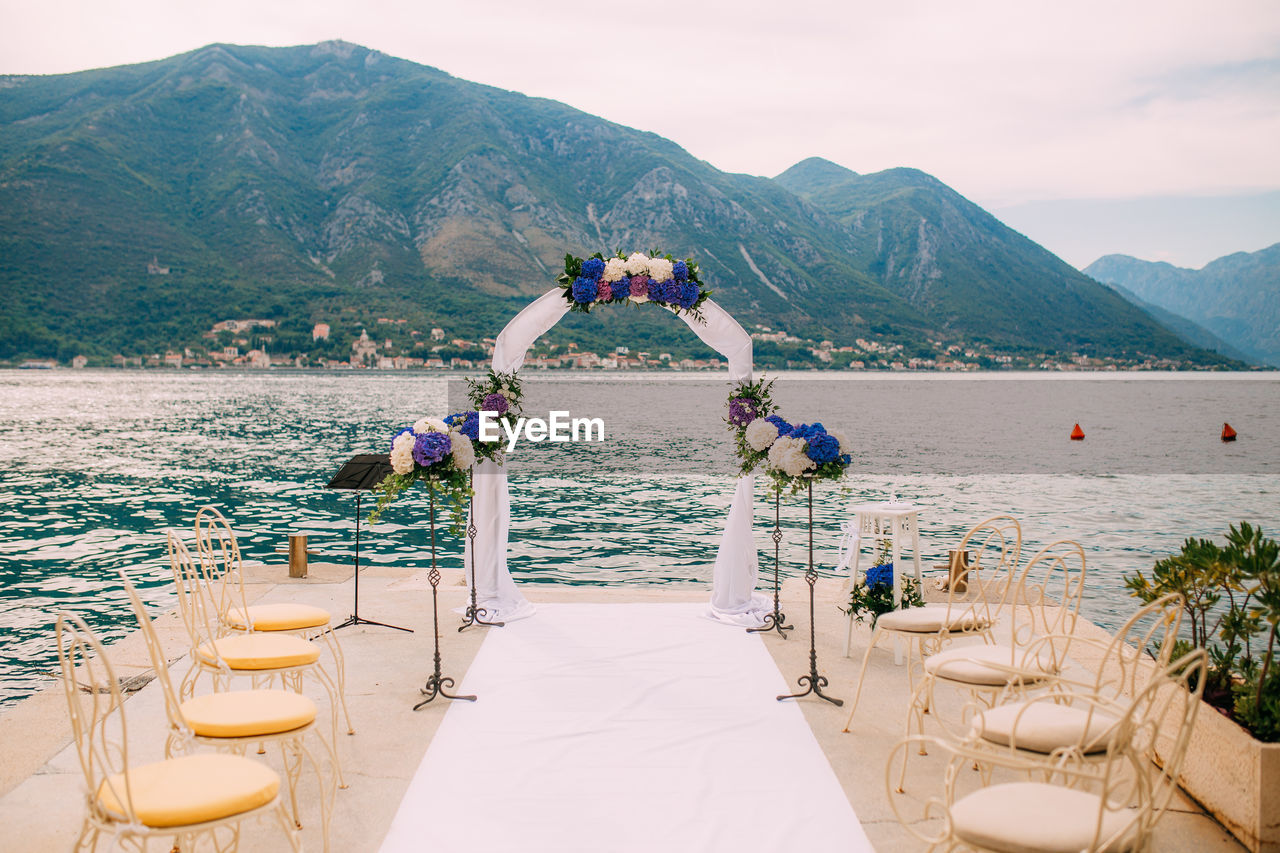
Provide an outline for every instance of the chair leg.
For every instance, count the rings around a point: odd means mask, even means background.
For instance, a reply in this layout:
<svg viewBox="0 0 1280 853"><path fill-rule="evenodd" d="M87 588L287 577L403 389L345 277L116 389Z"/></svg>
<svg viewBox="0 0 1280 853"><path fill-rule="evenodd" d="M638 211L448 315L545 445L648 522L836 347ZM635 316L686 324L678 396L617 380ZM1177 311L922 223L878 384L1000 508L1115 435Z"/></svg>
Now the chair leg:
<svg viewBox="0 0 1280 853"><path fill-rule="evenodd" d="M301 774L301 754L299 749L301 737L279 741L281 749L283 763L295 828L302 828L298 804L297 789Z"/></svg>
<svg viewBox="0 0 1280 853"><path fill-rule="evenodd" d="M920 712L920 702L923 694L927 695L931 691L933 680L926 674L909 699L908 710L906 721L906 736L910 738L913 719L916 723L919 735L924 735L924 723L923 716ZM899 781L896 791L900 793L905 793L905 778L910 750L902 749L903 754ZM928 755L923 740L920 743L919 755ZM926 697L924 701L928 704L932 704Z"/></svg>
<svg viewBox="0 0 1280 853"><path fill-rule="evenodd" d="M863 659L860 671L857 688L843 732L848 733L857 708L865 679L865 674L871 653L883 635L882 631L878 628L874 630Z"/></svg>
<svg viewBox="0 0 1280 853"><path fill-rule="evenodd" d="M330 847L330 828L336 790L336 772L328 774L328 783L325 782L325 775L321 767L310 750L306 747L305 743L300 737L297 742L297 747L305 758L310 762L315 772L320 796L323 849L325 853L329 853ZM317 737L322 745L329 754L332 767L336 768L337 764L336 754L330 746L317 731Z"/></svg>
<svg viewBox="0 0 1280 853"><path fill-rule="evenodd" d="M343 712L348 728L347 734L352 736L355 732L351 720L345 697L345 657L340 644L331 628L327 628L320 636L325 642L334 661L336 678L336 685Z"/></svg>
<svg viewBox="0 0 1280 853"><path fill-rule="evenodd" d="M288 814L283 801L277 802L276 814L281 826L284 830L288 839L291 850L295 853L302 853L302 848L298 830L294 825Z"/></svg>
<svg viewBox="0 0 1280 853"><path fill-rule="evenodd" d="M340 788L344 789L348 787L342 772L341 764L337 755L337 742L338 726L337 722L338 710L338 701L335 690L335 686L330 678L323 668L313 666L309 671L313 672L329 696L330 702L330 717L332 741L331 753L334 759L334 765Z"/></svg>

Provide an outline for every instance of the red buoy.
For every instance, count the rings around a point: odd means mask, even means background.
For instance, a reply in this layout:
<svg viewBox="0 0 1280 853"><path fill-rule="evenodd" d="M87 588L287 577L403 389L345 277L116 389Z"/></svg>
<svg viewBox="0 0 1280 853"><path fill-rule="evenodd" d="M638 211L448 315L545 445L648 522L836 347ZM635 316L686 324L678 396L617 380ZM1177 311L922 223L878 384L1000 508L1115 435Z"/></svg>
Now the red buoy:
<svg viewBox="0 0 1280 853"><path fill-rule="evenodd" d="M1070 435L1070 439L1076 441L1081 441L1085 439L1085 434L1080 425L1076 423Z"/></svg>
<svg viewBox="0 0 1280 853"><path fill-rule="evenodd" d="M1223 428L1221 434L1221 442L1231 442L1236 440L1237 436L1237 432L1229 424L1224 422Z"/></svg>

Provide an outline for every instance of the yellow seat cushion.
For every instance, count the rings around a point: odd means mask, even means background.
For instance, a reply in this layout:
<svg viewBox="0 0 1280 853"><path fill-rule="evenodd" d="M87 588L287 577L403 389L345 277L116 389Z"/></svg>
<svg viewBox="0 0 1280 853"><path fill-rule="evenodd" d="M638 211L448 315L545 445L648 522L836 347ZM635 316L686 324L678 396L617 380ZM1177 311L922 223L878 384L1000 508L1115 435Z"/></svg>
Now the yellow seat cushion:
<svg viewBox="0 0 1280 853"><path fill-rule="evenodd" d="M1003 746L1015 743L1018 748L1048 755L1056 749L1075 746L1084 754L1096 754L1106 750L1109 737L1120 719L1091 705L1079 707L1042 700L1002 705L975 715L970 735Z"/></svg>
<svg viewBox="0 0 1280 853"><path fill-rule="evenodd" d="M949 810L954 834L963 842L986 850L1005 851L1009 853L1077 853L1090 847L1101 810L1102 813L1100 841L1114 840L1101 847L1107 852L1132 849L1137 829L1133 823L1138 813L1127 809L1102 811L1101 798L1092 793L1043 783L1024 782L993 785L977 790L954 803Z"/></svg>
<svg viewBox="0 0 1280 853"><path fill-rule="evenodd" d="M180 710L183 718L195 734L208 737L250 737L283 733L308 725L316 718L317 708L313 701L299 693L282 690L246 690L210 694L194 698L182 704Z"/></svg>
<svg viewBox="0 0 1280 853"><path fill-rule="evenodd" d="M898 610L883 614L876 620L876 627L886 630L915 633L937 633L945 626L950 630L970 630L988 625L990 620L980 616L968 605L948 607L944 604Z"/></svg>
<svg viewBox="0 0 1280 853"><path fill-rule="evenodd" d="M135 767L128 770L129 794L137 819L149 827L182 826L231 817L268 804L276 797L280 785L278 775L264 764L241 756L222 754L198 754ZM120 799L126 797L125 774L116 774L103 782L98 791L98 801L110 812L125 818L125 810Z"/></svg>
<svg viewBox="0 0 1280 853"><path fill-rule="evenodd" d="M328 624L331 615L326 609L301 604L280 603L248 606L248 614L252 630L261 631L288 631L322 627ZM232 627L241 628L246 627L243 611L238 608L232 608L227 615L227 621Z"/></svg>
<svg viewBox="0 0 1280 853"><path fill-rule="evenodd" d="M201 646L197 651L203 661L214 664L218 655L233 670L262 670L283 668L311 664L319 659L319 648L312 643L300 637L284 634L267 634L255 633L224 637L213 642L212 646L216 647L216 657L209 643Z"/></svg>
<svg viewBox="0 0 1280 853"><path fill-rule="evenodd" d="M992 663L1007 667L1014 666L1036 672L1045 677L1052 674L1050 661L1041 661L1039 656L1030 656L1001 645L972 645L947 650L926 658L924 663L926 672L938 678L975 685L990 686L1004 686L1010 682L1011 677L1008 673L985 664ZM1035 680L1034 675L1027 675L1023 680Z"/></svg>

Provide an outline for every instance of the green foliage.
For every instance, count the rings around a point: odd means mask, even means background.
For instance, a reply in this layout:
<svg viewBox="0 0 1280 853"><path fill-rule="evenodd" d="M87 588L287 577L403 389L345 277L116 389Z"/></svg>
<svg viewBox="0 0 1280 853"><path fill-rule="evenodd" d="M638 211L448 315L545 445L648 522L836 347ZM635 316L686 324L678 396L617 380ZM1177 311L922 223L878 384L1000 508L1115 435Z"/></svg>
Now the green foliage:
<svg viewBox="0 0 1280 853"><path fill-rule="evenodd" d="M1230 526L1225 547L1206 539L1187 538L1180 553L1156 562L1149 579L1141 572L1124 580L1132 595L1146 603L1173 591L1182 595L1192 628L1188 647L1207 649L1210 657L1204 699L1227 712L1259 738L1266 741L1280 741L1280 685L1275 659L1277 635L1280 631L1280 543L1264 536L1262 530L1242 521L1239 526Z"/></svg>
<svg viewBox="0 0 1280 853"><path fill-rule="evenodd" d="M416 482L421 482L429 493L429 521L434 521L438 494L451 513L450 533L457 536L463 536L469 502L472 494L468 473L449 466L431 466L443 470L427 473L427 469L415 466L414 471L406 475L390 474L372 488L378 499L368 518L368 524L375 525L385 509Z"/></svg>

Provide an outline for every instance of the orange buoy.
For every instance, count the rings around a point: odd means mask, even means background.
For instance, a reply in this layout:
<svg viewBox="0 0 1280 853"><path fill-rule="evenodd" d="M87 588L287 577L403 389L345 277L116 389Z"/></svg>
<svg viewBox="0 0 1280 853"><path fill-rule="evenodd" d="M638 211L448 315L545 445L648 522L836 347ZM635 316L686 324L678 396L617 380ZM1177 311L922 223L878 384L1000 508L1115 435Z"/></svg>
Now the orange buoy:
<svg viewBox="0 0 1280 853"><path fill-rule="evenodd" d="M1085 434L1080 425L1076 423L1070 435L1070 439L1076 441L1081 441L1085 439Z"/></svg>
<svg viewBox="0 0 1280 853"><path fill-rule="evenodd" d="M1229 424L1224 422L1223 428L1221 432L1221 442L1231 442L1236 440L1237 436L1237 432Z"/></svg>

